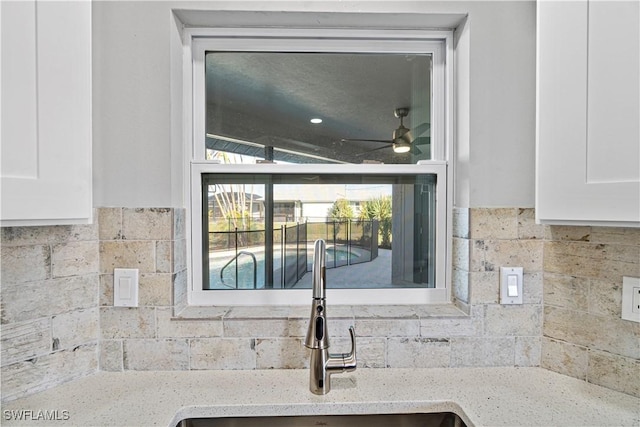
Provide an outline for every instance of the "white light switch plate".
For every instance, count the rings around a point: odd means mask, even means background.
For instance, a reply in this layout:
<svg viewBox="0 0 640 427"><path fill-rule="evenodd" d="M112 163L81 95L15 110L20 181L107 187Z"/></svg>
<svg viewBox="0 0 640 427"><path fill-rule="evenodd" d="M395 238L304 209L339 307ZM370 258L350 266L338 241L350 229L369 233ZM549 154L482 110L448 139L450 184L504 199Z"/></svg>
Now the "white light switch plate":
<svg viewBox="0 0 640 427"><path fill-rule="evenodd" d="M114 271L114 306L131 307L138 307L138 290L139 286L138 279L138 269L126 269L116 268Z"/></svg>
<svg viewBox="0 0 640 427"><path fill-rule="evenodd" d="M523 267L500 267L500 304L523 304Z"/></svg>

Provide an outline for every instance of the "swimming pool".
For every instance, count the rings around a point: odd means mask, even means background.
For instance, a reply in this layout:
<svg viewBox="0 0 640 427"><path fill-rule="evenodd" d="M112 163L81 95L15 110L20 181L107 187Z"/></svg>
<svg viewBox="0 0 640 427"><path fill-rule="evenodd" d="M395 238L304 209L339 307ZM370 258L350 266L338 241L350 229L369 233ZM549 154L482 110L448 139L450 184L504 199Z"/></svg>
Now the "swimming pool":
<svg viewBox="0 0 640 427"><path fill-rule="evenodd" d="M211 290L236 289L265 289L265 253L263 247L258 247L236 252L213 252L210 257L209 268L209 282ZM327 248L325 259L327 268L334 268L362 262L370 261L370 254L366 251L359 248L348 249L345 247L333 246ZM282 254L279 247L272 257L274 266L273 275L274 289L282 288ZM312 250L306 250L306 272L310 272L312 267ZM287 266L287 272L296 268L295 257L292 265L290 260ZM254 263L255 265L255 286L254 283ZM304 257L304 250L299 256ZM368 255L368 259L362 258Z"/></svg>

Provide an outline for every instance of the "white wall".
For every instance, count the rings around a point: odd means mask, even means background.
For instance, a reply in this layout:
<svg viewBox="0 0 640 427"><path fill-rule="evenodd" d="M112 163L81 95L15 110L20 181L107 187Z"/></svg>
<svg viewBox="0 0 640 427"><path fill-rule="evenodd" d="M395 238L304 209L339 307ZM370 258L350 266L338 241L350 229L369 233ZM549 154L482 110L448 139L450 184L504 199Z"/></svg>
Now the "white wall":
<svg viewBox="0 0 640 427"><path fill-rule="evenodd" d="M457 127L458 141L456 204L463 207L534 206L535 82L535 2L514 1L480 2L348 2L334 1L312 2L238 2L224 1L201 3L96 1L93 8L94 103L94 205L99 206L143 207L148 206L181 206L182 194L180 163L180 149L170 142L181 132L170 125L172 118L180 117L180 107L171 104L171 67L170 45L175 42L175 31L172 27L171 8L225 10L316 11L414 13L469 13L468 19L455 35L461 54L455 57L462 69L457 74Z"/></svg>

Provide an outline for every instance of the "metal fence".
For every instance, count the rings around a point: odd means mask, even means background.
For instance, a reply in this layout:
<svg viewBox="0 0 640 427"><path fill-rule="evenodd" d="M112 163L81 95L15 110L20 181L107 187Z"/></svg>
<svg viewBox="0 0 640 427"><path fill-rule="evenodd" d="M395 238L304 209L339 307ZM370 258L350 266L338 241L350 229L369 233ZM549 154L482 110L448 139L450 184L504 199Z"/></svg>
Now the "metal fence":
<svg viewBox="0 0 640 427"><path fill-rule="evenodd" d="M373 261L378 255L378 240L379 222L375 220L344 220L341 221L307 222L299 224L284 224L273 232L273 245L270 259L273 259L273 284L263 284L263 286L289 288L294 286L306 273L311 271L311 259L310 252L316 239L323 239L327 243L326 268L334 268ZM230 231L209 231L208 249L210 254L217 251L229 251L229 259L219 272L221 282L229 288L231 282L238 288L238 272L243 263L251 263L254 271L252 288L257 288L255 268L267 268L265 261L256 261L256 257L250 254L249 248L265 248L265 230L236 230ZM223 274L226 268L226 274L233 276L225 281ZM259 277L270 277L261 273Z"/></svg>

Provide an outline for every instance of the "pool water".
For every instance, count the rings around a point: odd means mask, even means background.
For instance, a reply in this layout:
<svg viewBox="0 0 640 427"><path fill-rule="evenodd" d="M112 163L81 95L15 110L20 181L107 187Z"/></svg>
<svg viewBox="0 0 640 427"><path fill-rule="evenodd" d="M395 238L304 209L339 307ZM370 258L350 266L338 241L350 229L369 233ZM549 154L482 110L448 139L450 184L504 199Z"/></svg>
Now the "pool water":
<svg viewBox="0 0 640 427"><path fill-rule="evenodd" d="M261 247L258 251L251 251L256 258L256 282L254 287L254 261L250 255L240 254L236 260L225 266L236 254L232 254L224 257L210 258L209 277L210 289L265 289L265 256L264 251ZM362 254L344 249L331 247L326 250L325 262L328 268L340 267L348 264L350 259L352 264L361 262ZM276 250L273 261L274 265L273 280L275 284L274 288L279 288L282 281L281 252ZM310 272L312 268L311 252L308 252L306 272ZM220 273L223 267L224 269L222 279Z"/></svg>

